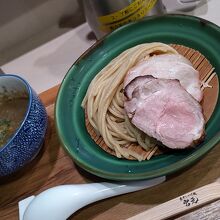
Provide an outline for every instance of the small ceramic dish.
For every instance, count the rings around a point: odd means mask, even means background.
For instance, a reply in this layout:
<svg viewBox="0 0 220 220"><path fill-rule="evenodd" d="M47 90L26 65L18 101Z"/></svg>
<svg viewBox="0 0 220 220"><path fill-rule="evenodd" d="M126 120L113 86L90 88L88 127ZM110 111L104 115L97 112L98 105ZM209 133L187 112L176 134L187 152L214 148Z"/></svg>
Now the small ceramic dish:
<svg viewBox="0 0 220 220"><path fill-rule="evenodd" d="M47 114L45 108L37 95L26 81L19 76L6 74L4 75L0 75L0 141L0 176L6 176L16 171L31 161L38 153L43 143L47 126Z"/></svg>
<svg viewBox="0 0 220 220"><path fill-rule="evenodd" d="M218 95L220 67L219 55L220 47L219 41L220 37L220 28L214 24L202 19L193 16L177 15L166 15L162 16L149 17L141 21L129 24L122 27L113 32L99 41L75 62L66 75L61 85L58 95L56 105L56 123L59 136L62 144L73 160L80 166L89 172L104 178L116 180L131 180L148 179L173 173L191 165L200 159L220 141L220 137L219 133L220 129L220 108L219 110L220 101ZM85 123L85 113L81 105L83 99L90 83L97 73L115 57L125 50L139 44L148 42L162 42L167 44L184 45L176 47L181 51L188 50L199 51L200 53L195 52L192 58L195 64L206 58L215 69L215 89L216 93L212 113L211 111L210 118L206 124L206 136L205 141L193 149L188 149L180 151L173 151L154 156L149 161L145 160L140 162L117 158L107 153L99 147L91 137L87 131ZM205 94L205 105L209 106L209 102L214 96Z"/></svg>

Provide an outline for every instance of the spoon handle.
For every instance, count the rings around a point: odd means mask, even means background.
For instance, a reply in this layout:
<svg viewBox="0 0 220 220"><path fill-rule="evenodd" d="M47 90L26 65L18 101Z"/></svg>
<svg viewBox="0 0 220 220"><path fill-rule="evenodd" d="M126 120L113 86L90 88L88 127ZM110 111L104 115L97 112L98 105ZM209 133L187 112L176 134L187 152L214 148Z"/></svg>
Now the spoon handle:
<svg viewBox="0 0 220 220"><path fill-rule="evenodd" d="M147 219L156 220L161 220L169 218L186 211L189 211L207 203L211 202L220 198L220 184L217 182L215 182L197 189L188 193L171 200L155 207L130 218L127 220L143 220Z"/></svg>
<svg viewBox="0 0 220 220"><path fill-rule="evenodd" d="M96 201L107 198L123 194L138 191L144 189L149 188L153 186L157 185L165 181L167 177L163 176L161 177L160 177L148 180L129 181L123 182L117 182L111 183L107 182L99 183L94 183L90 185L98 186L97 187L96 193L97 191L96 197Z"/></svg>

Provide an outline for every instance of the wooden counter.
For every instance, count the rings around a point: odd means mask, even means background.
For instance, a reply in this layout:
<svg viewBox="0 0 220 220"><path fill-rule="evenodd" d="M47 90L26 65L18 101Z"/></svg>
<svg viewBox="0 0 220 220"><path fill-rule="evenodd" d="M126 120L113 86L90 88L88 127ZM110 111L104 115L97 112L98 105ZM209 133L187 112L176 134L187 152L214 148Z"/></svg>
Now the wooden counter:
<svg viewBox="0 0 220 220"><path fill-rule="evenodd" d="M43 148L37 157L27 166L9 178L4 178L0 179L0 220L13 220L18 219L18 201L34 194L35 195L48 188L62 184L73 184L98 181L102 181L101 179L89 174L76 166L62 148L59 142L54 124L54 104L59 86L57 86L39 95L47 108L49 118L49 126ZM137 192L108 199L92 204L80 210L70 218L75 220L94 219L99 220L103 219L108 220L120 220L125 219L146 210L155 205L159 204L188 192L199 187L213 182L220 177L220 145L218 145L202 159L200 161L183 172L170 176L166 182L155 187ZM183 219L191 219L187 217ZM216 204L219 205L218 201Z"/></svg>

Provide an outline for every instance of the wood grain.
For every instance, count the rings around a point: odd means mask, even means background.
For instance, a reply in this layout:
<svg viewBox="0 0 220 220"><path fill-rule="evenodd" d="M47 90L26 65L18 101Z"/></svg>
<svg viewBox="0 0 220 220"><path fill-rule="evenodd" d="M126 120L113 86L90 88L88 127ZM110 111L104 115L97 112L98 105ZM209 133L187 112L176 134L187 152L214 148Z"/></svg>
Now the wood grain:
<svg viewBox="0 0 220 220"><path fill-rule="evenodd" d="M147 219L156 220L167 219L170 217L176 216L178 214L187 212L200 207L205 204L208 204L219 199L220 199L220 183L218 182L213 182L215 183L208 184L202 187L195 189L191 192L187 192L187 194L182 195L175 198L166 202L156 206L139 214L127 219L128 220L142 220Z"/></svg>
<svg viewBox="0 0 220 220"><path fill-rule="evenodd" d="M60 145L57 135L54 123L54 103L59 86L57 86L40 95L43 102L47 107L47 111L49 118L49 126L46 136L46 140L42 149L38 156L26 167L8 178L0 178L0 220L18 220L18 201L34 194L37 194L48 188L62 184L73 184L91 182L99 182L103 180L86 172L75 165ZM112 198L92 204L76 212L70 219L77 220L87 219L104 220L122 220L135 215L154 206L186 193L194 189L216 181L220 176L220 143L213 150L208 153L205 157L195 164L182 172L177 173L168 177L168 180L164 183L155 187L137 192ZM189 215L184 219L190 219ZM197 211L197 215L202 212ZM186 56L190 56L190 52ZM216 211L216 204L214 206ZM179 216L179 218L185 218ZM216 219L220 217L219 215Z"/></svg>
<svg viewBox="0 0 220 220"><path fill-rule="evenodd" d="M54 104L56 98L60 85L57 85L53 87L48 90L43 92L40 95L39 94L40 98L45 106L49 106L53 104Z"/></svg>

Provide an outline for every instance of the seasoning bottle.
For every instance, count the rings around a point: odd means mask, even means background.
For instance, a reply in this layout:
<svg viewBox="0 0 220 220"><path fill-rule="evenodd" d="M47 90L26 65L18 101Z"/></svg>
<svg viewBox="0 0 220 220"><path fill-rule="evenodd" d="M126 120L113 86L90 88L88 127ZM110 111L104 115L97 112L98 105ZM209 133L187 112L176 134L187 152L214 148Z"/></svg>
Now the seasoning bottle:
<svg viewBox="0 0 220 220"><path fill-rule="evenodd" d="M127 23L139 20L146 16L163 14L164 8L161 0L121 0L117 1L111 0L84 0L82 1L86 19L88 23L98 39L106 34Z"/></svg>

